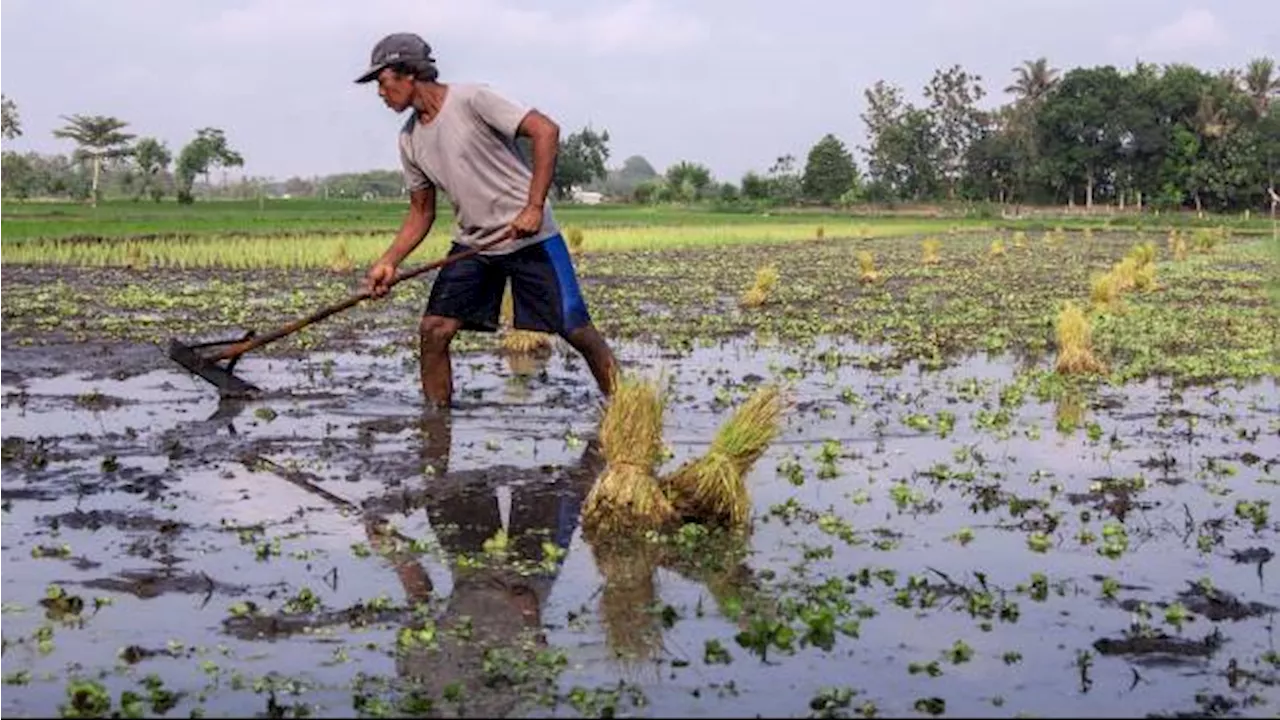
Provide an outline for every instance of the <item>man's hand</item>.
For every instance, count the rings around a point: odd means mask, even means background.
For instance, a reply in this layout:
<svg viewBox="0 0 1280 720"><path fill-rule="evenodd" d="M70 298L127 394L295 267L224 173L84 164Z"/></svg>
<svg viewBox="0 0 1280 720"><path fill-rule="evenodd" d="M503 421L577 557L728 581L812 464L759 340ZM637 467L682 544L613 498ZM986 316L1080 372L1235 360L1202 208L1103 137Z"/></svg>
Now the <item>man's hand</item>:
<svg viewBox="0 0 1280 720"><path fill-rule="evenodd" d="M543 208L532 205L526 205L511 223L509 227L512 240L531 236L537 234L542 227L543 215Z"/></svg>
<svg viewBox="0 0 1280 720"><path fill-rule="evenodd" d="M384 297L389 291L391 281L396 277L396 268L394 264L384 260L379 260L368 270L362 288L376 298Z"/></svg>

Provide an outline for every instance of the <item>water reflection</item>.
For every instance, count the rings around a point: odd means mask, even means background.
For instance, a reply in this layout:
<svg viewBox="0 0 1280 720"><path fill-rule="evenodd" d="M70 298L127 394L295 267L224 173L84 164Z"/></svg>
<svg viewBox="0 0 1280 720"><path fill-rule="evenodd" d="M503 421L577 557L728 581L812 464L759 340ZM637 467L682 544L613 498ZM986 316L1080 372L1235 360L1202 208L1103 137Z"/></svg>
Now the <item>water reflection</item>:
<svg viewBox="0 0 1280 720"><path fill-rule="evenodd" d="M562 567L578 522L582 500L605 464L596 438L589 439L574 465L532 478L528 469L502 466L452 472L449 468L453 425L448 414L431 414L424 418L419 433L421 458L432 476L413 487L366 504L366 531L371 546L388 557L409 605L419 608L397 636L396 669L407 693L430 699L435 712L495 717L509 713L523 700L548 691L561 661L548 649L543 628L543 611ZM439 599L417 552L387 532L394 511L408 515L422 510L426 512L452 576L452 589L446 600ZM504 521L500 489L510 492L508 519ZM425 609L444 605L438 615Z"/></svg>

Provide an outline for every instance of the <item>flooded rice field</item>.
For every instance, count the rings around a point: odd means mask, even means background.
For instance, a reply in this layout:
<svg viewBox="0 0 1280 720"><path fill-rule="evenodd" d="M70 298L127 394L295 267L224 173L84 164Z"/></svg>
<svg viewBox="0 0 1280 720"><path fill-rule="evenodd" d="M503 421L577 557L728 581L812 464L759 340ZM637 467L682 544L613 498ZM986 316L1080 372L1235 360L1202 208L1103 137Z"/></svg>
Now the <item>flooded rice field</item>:
<svg viewBox="0 0 1280 720"><path fill-rule="evenodd" d="M789 378L795 403L782 435L749 476L757 514L749 547L724 547L694 525L672 538L670 555L622 581L621 610L602 602L607 577L577 529L579 504L603 465L593 436L600 411L583 366L563 348L541 367L512 369L495 353L466 355L455 368L463 396L449 415L422 413L412 356L318 353L303 359L245 359L240 374L270 391L263 399L231 403L175 366L119 380L65 375L4 382L4 711L33 716L79 705L152 713L281 716L403 713L577 715L884 715L1273 713L1277 694L1274 565L1280 414L1274 380L1189 390L1154 381L1055 402L1037 400L1038 386L1007 359L976 356L943 371L870 372L852 361L867 349L826 342L807 357L742 341L722 341L675 358L644 344L619 347L627 367L670 377L666 430L672 465L703 448L729 408L759 379ZM496 639L485 651L467 636L481 631Z"/></svg>
<svg viewBox="0 0 1280 720"><path fill-rule="evenodd" d="M957 243L948 268L918 268L915 246L870 243L888 280L867 290L828 271L852 260L852 249L832 242L784 263L777 300L750 314L733 301L764 255L603 256L582 261L588 294L626 369L668 381L664 471L705 450L718 426L759 382L784 381L792 399L782 434L751 470L752 534L741 541L692 524L658 540L659 552L624 556L589 544L579 528L581 502L605 466L596 436L602 409L586 366L562 343L548 360L514 360L470 339L455 358L456 407L444 414L423 412L409 330L427 283L380 315L360 310L279 351L248 354L236 372L267 391L260 399L232 402L163 356L163 338L278 323L340 294L348 279L320 278L272 295L266 275L133 277L109 268L54 278L51 270L6 268L3 404L3 712L16 715L415 716L1274 716L1280 702L1276 570L1280 427L1272 306L1256 301L1263 266L1247 252L1160 266L1161 289L1131 298L1128 312L1096 319L1095 342L1114 368L1110 381L1073 381L1053 373L1052 316L1057 299L1087 295L1087 273L1124 253L1127 241L1036 250L1002 268L984 269L985 242ZM689 282L658 286L664 274Z"/></svg>

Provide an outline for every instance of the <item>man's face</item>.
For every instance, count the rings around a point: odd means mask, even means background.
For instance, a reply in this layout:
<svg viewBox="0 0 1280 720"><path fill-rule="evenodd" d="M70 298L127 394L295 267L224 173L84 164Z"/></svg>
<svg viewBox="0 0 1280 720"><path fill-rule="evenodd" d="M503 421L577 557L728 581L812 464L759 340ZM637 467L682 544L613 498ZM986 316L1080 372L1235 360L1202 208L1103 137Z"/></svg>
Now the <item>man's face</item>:
<svg viewBox="0 0 1280 720"><path fill-rule="evenodd" d="M412 75L400 75L390 68L385 68L377 75L378 94L385 104L397 113L402 112L413 104L414 81Z"/></svg>

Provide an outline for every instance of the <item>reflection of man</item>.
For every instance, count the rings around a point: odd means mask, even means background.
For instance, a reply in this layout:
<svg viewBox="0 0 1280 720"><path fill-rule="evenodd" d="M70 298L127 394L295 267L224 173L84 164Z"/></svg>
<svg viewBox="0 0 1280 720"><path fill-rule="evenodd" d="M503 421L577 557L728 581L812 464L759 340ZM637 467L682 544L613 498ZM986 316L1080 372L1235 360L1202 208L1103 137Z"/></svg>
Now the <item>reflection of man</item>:
<svg viewBox="0 0 1280 720"><path fill-rule="evenodd" d="M511 661L512 653L525 659L542 644L541 616L577 524L581 502L605 464L595 439L588 443L578 463L553 475L534 477L511 488L510 520L504 536L496 489L513 477L531 474L522 469L493 467L453 473L447 473L451 417L431 414L425 418L424 459L438 471L419 494L365 505L374 515L384 515L395 507L406 514L424 505L437 536L453 567L453 588L443 615L436 621L434 638L421 638L397 649L397 670L419 691L425 691L439 712L456 709L462 714L493 717L509 713L521 698L519 667ZM429 601L433 585L415 556L393 551L390 556L410 604L415 605ZM366 524L371 546L386 551L392 543L377 520ZM507 655L486 664L486 656L496 650ZM457 705L444 699L457 697Z"/></svg>

